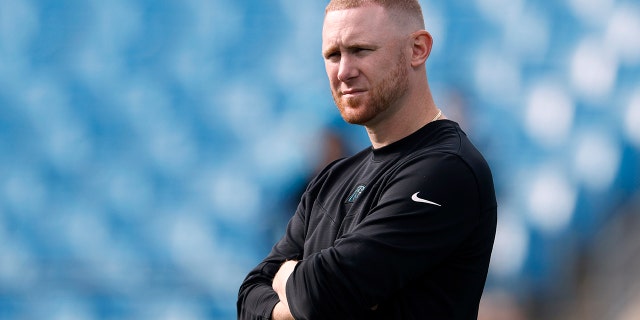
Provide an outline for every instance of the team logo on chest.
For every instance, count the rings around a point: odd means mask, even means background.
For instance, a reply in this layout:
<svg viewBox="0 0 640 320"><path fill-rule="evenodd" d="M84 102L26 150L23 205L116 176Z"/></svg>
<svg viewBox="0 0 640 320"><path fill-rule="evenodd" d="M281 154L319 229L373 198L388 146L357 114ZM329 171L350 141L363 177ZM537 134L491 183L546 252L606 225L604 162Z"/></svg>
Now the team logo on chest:
<svg viewBox="0 0 640 320"><path fill-rule="evenodd" d="M366 186L362 184L358 185L357 185L345 202L346 203L354 203L360 196L363 192L365 190Z"/></svg>

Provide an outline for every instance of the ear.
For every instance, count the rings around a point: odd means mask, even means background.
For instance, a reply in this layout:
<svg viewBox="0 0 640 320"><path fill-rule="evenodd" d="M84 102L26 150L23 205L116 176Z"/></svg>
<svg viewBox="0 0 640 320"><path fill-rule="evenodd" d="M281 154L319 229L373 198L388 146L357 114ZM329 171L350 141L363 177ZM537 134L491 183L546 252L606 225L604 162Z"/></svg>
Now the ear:
<svg viewBox="0 0 640 320"><path fill-rule="evenodd" d="M425 63L430 54L432 48L433 42L432 35L431 37L430 33L424 30L422 30L413 33L411 37L412 41L412 50L411 63L412 67L417 67Z"/></svg>

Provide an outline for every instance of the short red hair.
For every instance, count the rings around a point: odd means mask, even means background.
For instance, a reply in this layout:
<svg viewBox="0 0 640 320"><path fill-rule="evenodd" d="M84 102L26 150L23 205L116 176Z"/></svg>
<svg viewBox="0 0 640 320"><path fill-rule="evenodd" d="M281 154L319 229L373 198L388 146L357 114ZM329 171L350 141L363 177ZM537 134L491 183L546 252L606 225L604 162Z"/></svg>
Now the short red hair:
<svg viewBox="0 0 640 320"><path fill-rule="evenodd" d="M325 13L332 11L348 9L360 7L368 5L377 5L389 10L394 10L402 13L403 16L412 18L419 23L420 27L424 29L424 19L421 6L418 0L331 0L326 8Z"/></svg>

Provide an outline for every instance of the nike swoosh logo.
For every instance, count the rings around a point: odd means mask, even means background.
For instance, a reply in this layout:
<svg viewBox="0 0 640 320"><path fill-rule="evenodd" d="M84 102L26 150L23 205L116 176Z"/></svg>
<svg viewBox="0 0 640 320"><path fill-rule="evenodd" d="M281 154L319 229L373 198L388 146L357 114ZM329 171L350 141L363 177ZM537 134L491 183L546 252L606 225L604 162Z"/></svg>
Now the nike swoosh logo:
<svg viewBox="0 0 640 320"><path fill-rule="evenodd" d="M438 206L442 206L440 204L418 197L419 192L415 192L417 193L413 194L411 198L413 201L423 203L430 204Z"/></svg>

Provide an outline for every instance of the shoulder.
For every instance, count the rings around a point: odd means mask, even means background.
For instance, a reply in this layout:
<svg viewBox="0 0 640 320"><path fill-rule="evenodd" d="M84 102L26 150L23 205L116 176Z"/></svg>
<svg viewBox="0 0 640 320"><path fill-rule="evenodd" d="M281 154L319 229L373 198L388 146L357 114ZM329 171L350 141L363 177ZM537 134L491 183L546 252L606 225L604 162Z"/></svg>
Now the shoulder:
<svg viewBox="0 0 640 320"><path fill-rule="evenodd" d="M468 169L463 171L476 175L491 175L490 168L484 157L457 123L449 120L437 121L437 127L419 143L415 150L409 153L405 160L405 164L413 164L418 168L427 166L433 170L438 169L445 169L448 167L456 168L462 165Z"/></svg>
<svg viewBox="0 0 640 320"><path fill-rule="evenodd" d="M365 148L354 155L337 159L329 163L312 178L307 186L307 190L318 184L322 184L329 179L334 179L343 178L349 175L348 173L368 159L371 153L371 148Z"/></svg>
<svg viewBox="0 0 640 320"><path fill-rule="evenodd" d="M420 185L421 189L437 188L442 191L454 192L471 191L478 194L489 202L494 202L495 194L492 175L490 168L484 157L473 144L464 132L455 122L445 120L435 124L434 128L424 134L421 140L416 141L415 146L404 155L396 164L390 173L394 177L389 181L394 181L399 184L410 183Z"/></svg>

